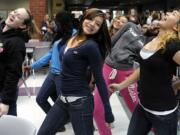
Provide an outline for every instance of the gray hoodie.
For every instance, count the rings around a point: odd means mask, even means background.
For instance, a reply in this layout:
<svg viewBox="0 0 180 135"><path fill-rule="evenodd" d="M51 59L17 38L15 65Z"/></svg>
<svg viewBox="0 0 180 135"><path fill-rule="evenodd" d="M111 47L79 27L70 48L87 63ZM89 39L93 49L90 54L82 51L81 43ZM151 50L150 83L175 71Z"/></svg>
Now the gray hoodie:
<svg viewBox="0 0 180 135"><path fill-rule="evenodd" d="M141 32L141 28L137 25L131 22L129 22L119 30L112 38L112 44L113 46L110 54L106 57L105 62L113 68L123 70L127 70L133 68L133 65L136 58L141 48L143 47L144 43L144 38Z"/></svg>

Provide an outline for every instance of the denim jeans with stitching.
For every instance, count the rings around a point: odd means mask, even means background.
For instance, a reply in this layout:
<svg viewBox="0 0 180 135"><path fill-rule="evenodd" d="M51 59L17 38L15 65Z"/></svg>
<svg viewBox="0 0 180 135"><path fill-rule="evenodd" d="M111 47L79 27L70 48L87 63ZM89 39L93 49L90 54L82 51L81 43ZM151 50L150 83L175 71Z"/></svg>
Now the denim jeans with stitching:
<svg viewBox="0 0 180 135"><path fill-rule="evenodd" d="M55 102L57 98L60 93L60 75L54 74L50 72L49 73L44 82L36 98L36 101L38 104L42 109L45 113L49 113L48 112L52 106L51 105L48 101L49 96L52 100L53 101Z"/></svg>
<svg viewBox="0 0 180 135"><path fill-rule="evenodd" d="M39 130L37 135L54 135L57 130L58 127L62 127L67 121L69 118L70 116L70 120L72 124L72 125L75 135L93 135L93 118L94 102L92 94L91 96L87 97L83 97L73 102L63 102L58 96L58 98L53 106L48 113L46 117Z"/></svg>

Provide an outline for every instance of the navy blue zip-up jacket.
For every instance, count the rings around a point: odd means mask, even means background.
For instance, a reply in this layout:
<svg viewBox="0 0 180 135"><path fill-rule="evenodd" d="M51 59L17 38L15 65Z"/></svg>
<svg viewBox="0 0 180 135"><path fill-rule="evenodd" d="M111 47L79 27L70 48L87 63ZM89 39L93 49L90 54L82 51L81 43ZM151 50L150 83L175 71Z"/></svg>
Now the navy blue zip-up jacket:
<svg viewBox="0 0 180 135"><path fill-rule="evenodd" d="M65 47L63 46L60 52L60 57L62 57L62 62L61 83L61 87L62 95L65 96L75 96L79 97L87 96L91 95L91 91L86 77L86 71L89 65L91 69L95 79L102 101L104 105L105 111L105 118L106 122L110 123L114 121L114 119L110 105L108 95L108 91L103 77L102 70L102 58L100 52L100 51L96 42L90 39L91 40L87 40L84 42L79 46L73 48L69 48L64 54L64 51L63 51Z"/></svg>

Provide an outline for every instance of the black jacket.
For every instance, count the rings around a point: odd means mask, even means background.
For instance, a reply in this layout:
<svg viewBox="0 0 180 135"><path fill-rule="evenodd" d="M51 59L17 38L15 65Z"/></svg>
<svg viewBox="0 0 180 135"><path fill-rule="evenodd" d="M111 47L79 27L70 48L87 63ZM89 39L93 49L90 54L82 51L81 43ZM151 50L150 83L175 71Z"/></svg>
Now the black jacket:
<svg viewBox="0 0 180 135"><path fill-rule="evenodd" d="M15 101L16 101L17 89L18 82L22 75L22 64L24 60L25 54L25 42L29 41L28 40L27 34L23 33L22 30L18 29L12 29L5 32L2 32L2 26L0 26L0 41L3 45L3 52L0 53L0 102L4 103L5 104L10 104Z"/></svg>

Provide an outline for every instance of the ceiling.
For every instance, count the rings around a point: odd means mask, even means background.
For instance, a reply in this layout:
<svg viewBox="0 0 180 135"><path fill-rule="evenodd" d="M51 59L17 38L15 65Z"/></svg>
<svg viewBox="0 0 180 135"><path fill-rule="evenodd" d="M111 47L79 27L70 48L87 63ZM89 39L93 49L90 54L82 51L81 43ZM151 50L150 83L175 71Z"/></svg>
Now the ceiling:
<svg viewBox="0 0 180 135"><path fill-rule="evenodd" d="M77 7L81 8L82 7L87 7L91 6L100 7L113 7L117 8L115 7L129 6L133 6L141 4L144 4L155 3L159 1L163 1L164 2L163 0L64 0L66 5L68 8Z"/></svg>

